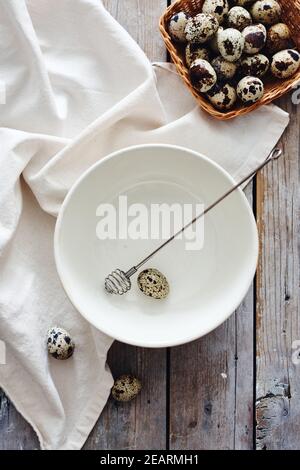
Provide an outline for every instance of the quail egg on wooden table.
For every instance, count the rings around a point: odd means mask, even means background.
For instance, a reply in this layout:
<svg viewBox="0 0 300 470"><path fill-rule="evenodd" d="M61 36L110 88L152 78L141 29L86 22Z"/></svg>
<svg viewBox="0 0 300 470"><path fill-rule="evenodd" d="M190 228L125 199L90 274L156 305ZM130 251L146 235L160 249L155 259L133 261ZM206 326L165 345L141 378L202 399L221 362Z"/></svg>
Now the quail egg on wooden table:
<svg viewBox="0 0 300 470"><path fill-rule="evenodd" d="M237 94L240 99L246 104L252 104L256 102L261 99L264 93L264 84L259 78L255 77L247 76L242 79L238 84L237 89Z"/></svg>
<svg viewBox="0 0 300 470"><path fill-rule="evenodd" d="M245 42L244 49L245 54L256 54L262 50L266 43L267 35L267 30L263 24L256 25L252 25L245 28L242 33Z"/></svg>
<svg viewBox="0 0 300 470"><path fill-rule="evenodd" d="M262 54L256 54L251 56L245 56L241 59L240 66L240 71L242 75L247 76L253 76L261 78L266 74L269 69L270 63L269 58Z"/></svg>
<svg viewBox="0 0 300 470"><path fill-rule="evenodd" d="M186 63L189 68L193 62L197 59L203 59L209 61L209 53L208 49L204 46L196 43L190 43L186 46L185 55Z"/></svg>
<svg viewBox="0 0 300 470"><path fill-rule="evenodd" d="M217 75L218 80L223 81L229 80L233 78L235 75L238 67L236 63L232 62L229 62L221 56L217 56L211 63L211 64L215 71Z"/></svg>
<svg viewBox="0 0 300 470"><path fill-rule="evenodd" d="M137 281L138 286L141 292L147 296L151 297L155 299L164 299L168 296L170 288L169 289L169 284L166 278L159 270L153 268L149 268L142 271L139 275Z"/></svg>
<svg viewBox="0 0 300 470"><path fill-rule="evenodd" d="M292 49L288 49L279 52L274 55L271 62L271 71L274 76L281 79L288 78L295 74L298 70L300 65L300 55L298 51Z"/></svg>
<svg viewBox="0 0 300 470"><path fill-rule="evenodd" d="M229 10L229 5L228 0L205 0L202 8L202 12L206 14L211 14L216 17L220 25L221 24L222 24L226 18L226 16Z"/></svg>
<svg viewBox="0 0 300 470"><path fill-rule="evenodd" d="M189 19L187 22L185 30L186 40L190 42L202 44L206 42L213 37L216 33L219 27L219 23L216 17L213 16L213 15L201 13Z"/></svg>
<svg viewBox="0 0 300 470"><path fill-rule="evenodd" d="M236 91L234 87L228 83L223 84L216 84L207 94L209 100L213 105L217 109L223 111L232 109L236 101L237 97Z"/></svg>
<svg viewBox="0 0 300 470"><path fill-rule="evenodd" d="M124 374L115 380L114 384L112 388L111 393L113 397L116 401L123 402L128 402L134 399L140 392L142 388L142 385L139 379L129 374Z"/></svg>
<svg viewBox="0 0 300 470"><path fill-rule="evenodd" d="M235 62L239 60L243 52L244 46L245 41L240 31L233 28L229 28L222 31L218 34L218 46L220 53L227 61L231 62Z"/></svg>
<svg viewBox="0 0 300 470"><path fill-rule="evenodd" d="M251 13L253 18L256 22L265 24L266 25L270 25L274 24L279 21L282 12L280 4L275 0L261 0L255 2L251 9Z"/></svg>
<svg viewBox="0 0 300 470"><path fill-rule="evenodd" d="M179 42L186 42L185 32L185 28L188 20L190 17L188 14L183 11L180 12L172 16L169 22L169 33L173 40Z"/></svg>
<svg viewBox="0 0 300 470"><path fill-rule="evenodd" d="M251 25L252 23L252 18L249 12L249 11L242 7L238 6L231 8L228 14L228 16L227 23L229 27L237 29L241 31L246 27Z"/></svg>
<svg viewBox="0 0 300 470"><path fill-rule="evenodd" d="M267 34L267 39L266 48L269 54L273 54L286 49L291 48L292 44L291 34L289 28L286 24L282 23L278 23L270 27Z"/></svg>
<svg viewBox="0 0 300 470"><path fill-rule="evenodd" d="M75 345L69 333L64 329L56 326L49 329L47 335L47 348L50 355L56 359L63 360L67 359L72 356L75 348Z"/></svg>
<svg viewBox="0 0 300 470"><path fill-rule="evenodd" d="M217 80L217 76L215 71L211 64L207 61L202 59L198 59L192 63L190 69L190 79L193 87L200 92L204 93L208 91L216 84Z"/></svg>

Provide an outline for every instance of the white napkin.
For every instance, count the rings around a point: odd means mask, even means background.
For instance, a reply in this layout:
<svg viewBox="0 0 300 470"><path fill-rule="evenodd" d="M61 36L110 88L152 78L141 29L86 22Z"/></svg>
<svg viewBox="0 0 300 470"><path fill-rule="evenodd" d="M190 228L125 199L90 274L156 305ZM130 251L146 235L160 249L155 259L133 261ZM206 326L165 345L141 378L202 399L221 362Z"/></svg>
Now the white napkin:
<svg viewBox="0 0 300 470"><path fill-rule="evenodd" d="M178 144L204 153L222 165L234 176L242 176L265 158L288 124L288 115L274 106L263 107L248 116L228 122L218 122L201 111L176 74L173 66L160 64L153 68L139 47L107 12L99 0L0 0L0 98L7 103L0 105L0 338L6 345L6 365L0 365L0 384L18 409L34 428L43 449L79 449L84 443L107 400L112 382L109 371L105 368L106 355L112 340L89 325L73 308L64 293L57 276L53 258L53 233L56 215L67 192L76 179L93 163L114 150L133 144L156 142ZM62 326L70 332L76 343L75 355L67 361L58 361L47 356L45 337L48 328L53 325Z"/></svg>

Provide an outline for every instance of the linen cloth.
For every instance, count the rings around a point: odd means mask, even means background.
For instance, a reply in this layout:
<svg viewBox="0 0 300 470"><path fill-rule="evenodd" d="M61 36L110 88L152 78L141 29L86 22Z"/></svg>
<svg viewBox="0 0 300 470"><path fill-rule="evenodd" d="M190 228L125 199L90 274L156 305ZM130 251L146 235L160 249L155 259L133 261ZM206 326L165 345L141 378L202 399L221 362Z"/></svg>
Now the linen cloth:
<svg viewBox="0 0 300 470"><path fill-rule="evenodd" d="M203 153L220 164L235 177L241 177L265 159L288 124L288 115L275 106L263 107L251 114L228 122L216 121L200 110L171 65L163 64L152 65L136 43L105 9L100 0L0 0L0 150L0 339L6 344L6 364L0 364L0 385L36 432L42 449L77 449L81 448L104 406L112 384L112 378L105 364L107 352L113 340L91 326L75 311L63 291L55 269L53 253L53 234L56 216L67 192L78 177L91 165L109 153L126 146L144 143L167 143L181 145ZM75 355L65 363L48 357L45 343L46 330L53 325L62 326L70 332L76 343Z"/></svg>

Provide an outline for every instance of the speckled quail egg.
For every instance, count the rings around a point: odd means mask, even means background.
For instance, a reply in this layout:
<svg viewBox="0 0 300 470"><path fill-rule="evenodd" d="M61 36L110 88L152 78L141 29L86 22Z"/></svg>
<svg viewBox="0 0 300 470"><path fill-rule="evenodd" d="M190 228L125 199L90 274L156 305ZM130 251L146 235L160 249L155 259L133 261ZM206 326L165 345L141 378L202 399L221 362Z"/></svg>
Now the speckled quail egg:
<svg viewBox="0 0 300 470"><path fill-rule="evenodd" d="M217 109L222 111L229 110L233 107L236 101L237 97L236 91L234 87L228 83L223 84L216 84L207 94L208 99L213 105Z"/></svg>
<svg viewBox="0 0 300 470"><path fill-rule="evenodd" d="M142 388L142 385L139 379L131 375L124 374L115 380L114 384L112 388L111 393L113 397L116 401L123 402L128 402L134 399L140 392Z"/></svg>
<svg viewBox="0 0 300 470"><path fill-rule="evenodd" d="M238 67L236 63L228 61L221 56L219 56L214 59L211 63L217 75L218 80L222 81L226 81L232 79L234 76L236 72Z"/></svg>
<svg viewBox="0 0 300 470"><path fill-rule="evenodd" d="M229 7L228 0L205 0L202 8L202 12L206 14L211 14L215 16L220 24L222 24L225 19L227 14L229 10Z"/></svg>
<svg viewBox="0 0 300 470"><path fill-rule="evenodd" d="M212 15L208 14L200 13L194 17L190 18L187 22L185 30L186 40L190 42L203 44L213 37L216 33L218 29L219 25L217 18Z"/></svg>
<svg viewBox="0 0 300 470"><path fill-rule="evenodd" d="M259 78L255 77L249 76L245 77L238 83L237 90L238 97L246 104L252 104L256 102L261 99L264 93L264 84Z"/></svg>
<svg viewBox="0 0 300 470"><path fill-rule="evenodd" d="M63 360L67 359L72 356L75 348L75 345L69 333L65 329L58 327L54 326L48 330L47 337L47 348L50 355L56 359Z"/></svg>
<svg viewBox="0 0 300 470"><path fill-rule="evenodd" d="M247 76L252 76L261 78L266 74L269 69L270 63L269 59L265 55L261 54L257 54L250 56L246 56L241 59L240 66L240 71L242 75Z"/></svg>
<svg viewBox="0 0 300 470"><path fill-rule="evenodd" d="M278 23L270 27L267 34L267 39L266 48L268 53L274 54L282 50L288 49L292 46L292 42L290 30L286 24L282 23Z"/></svg>
<svg viewBox="0 0 300 470"><path fill-rule="evenodd" d="M248 54L257 54L265 45L267 36L267 32L265 26L261 24L256 25L252 25L245 28L242 33L245 41L244 52Z"/></svg>
<svg viewBox="0 0 300 470"><path fill-rule="evenodd" d="M271 71L274 76L281 79L289 77L296 73L299 68L300 64L300 55L298 51L291 49L286 49L288 50L281 51L275 54L272 59L271 64Z"/></svg>
<svg viewBox="0 0 300 470"><path fill-rule="evenodd" d="M232 28L229 28L222 31L218 34L218 46L220 53L226 60L230 62L234 62L238 61L242 54L244 47L244 39L240 31Z"/></svg>
<svg viewBox="0 0 300 470"><path fill-rule="evenodd" d="M185 31L185 29L187 22L190 17L186 12L182 11L172 16L169 22L169 31L170 35L174 41L182 42L186 42Z"/></svg>
<svg viewBox="0 0 300 470"><path fill-rule="evenodd" d="M251 9L251 13L253 18L256 22L262 23L266 25L270 25L276 23L280 19L281 15L281 7L279 3L275 0L261 0L256 2L255 2Z"/></svg>
<svg viewBox="0 0 300 470"><path fill-rule="evenodd" d="M169 293L169 284L166 278L159 270L153 268L149 268L142 271L139 275L137 280L138 286L142 293L146 295L155 299L162 299L166 298Z"/></svg>
<svg viewBox="0 0 300 470"><path fill-rule="evenodd" d="M228 14L228 16L227 23L229 27L237 29L241 31L248 26L252 24L252 18L249 12L249 11L242 7L238 6L231 8Z"/></svg>
<svg viewBox="0 0 300 470"><path fill-rule="evenodd" d="M218 35L225 29L221 26L220 26L217 31L217 32L214 36L209 42L209 46L212 51L216 54L219 54L218 43Z"/></svg>
<svg viewBox="0 0 300 470"><path fill-rule="evenodd" d="M208 49L204 46L200 45L196 43L190 43L186 46L185 55L186 63L188 67L197 59L203 59L209 61L209 53Z"/></svg>

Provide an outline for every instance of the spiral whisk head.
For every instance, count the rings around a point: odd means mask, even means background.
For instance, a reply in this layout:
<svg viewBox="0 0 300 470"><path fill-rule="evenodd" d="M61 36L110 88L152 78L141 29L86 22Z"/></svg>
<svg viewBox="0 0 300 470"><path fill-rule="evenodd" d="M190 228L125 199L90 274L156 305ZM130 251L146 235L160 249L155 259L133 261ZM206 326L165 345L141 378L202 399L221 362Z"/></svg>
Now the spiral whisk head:
<svg viewBox="0 0 300 470"><path fill-rule="evenodd" d="M105 282L105 288L108 293L113 294L123 295L131 289L131 283L130 279L122 270L118 269L114 271L106 277Z"/></svg>

